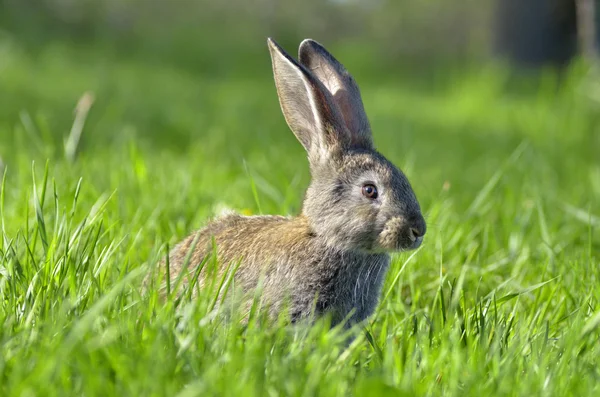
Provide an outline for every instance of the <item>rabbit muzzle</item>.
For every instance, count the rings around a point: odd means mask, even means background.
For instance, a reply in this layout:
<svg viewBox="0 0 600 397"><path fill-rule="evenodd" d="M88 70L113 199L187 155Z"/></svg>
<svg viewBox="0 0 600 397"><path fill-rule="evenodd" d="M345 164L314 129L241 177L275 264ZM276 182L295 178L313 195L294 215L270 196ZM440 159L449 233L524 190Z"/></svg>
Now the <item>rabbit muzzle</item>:
<svg viewBox="0 0 600 397"><path fill-rule="evenodd" d="M404 251L416 249L422 244L426 228L426 222L420 214L409 220L401 216L391 218L385 223L384 227L377 240L377 244L382 249L389 251Z"/></svg>

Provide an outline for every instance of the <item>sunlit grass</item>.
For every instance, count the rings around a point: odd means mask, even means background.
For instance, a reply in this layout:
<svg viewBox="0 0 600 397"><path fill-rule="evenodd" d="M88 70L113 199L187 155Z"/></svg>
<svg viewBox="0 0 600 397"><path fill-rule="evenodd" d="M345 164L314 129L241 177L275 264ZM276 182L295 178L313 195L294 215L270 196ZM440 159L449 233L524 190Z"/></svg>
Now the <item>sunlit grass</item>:
<svg viewBox="0 0 600 397"><path fill-rule="evenodd" d="M246 326L213 314L216 293L210 288L192 300L189 293L160 300L155 287L142 294L141 279L152 270L160 280L165 275L154 266L166 249L227 206L246 213L298 213L309 175L303 151L285 125L279 110L265 52L265 70L256 70L256 79L217 79L135 62L82 63L66 49L56 58L51 47L37 62L17 50L6 51L0 75L0 155L5 165L1 195L0 300L0 394L5 395L397 395L595 395L599 392L600 274L598 228L600 216L599 113L595 102L579 94L584 81L578 72L560 86L551 75L531 90L515 90L506 72L492 68L453 78L436 89L419 91L402 84L402 78L384 76L361 87L380 150L406 171L426 213L430 230L419 252L395 255L377 312L348 348L345 335L321 322L312 328L268 324L257 309ZM78 99L90 89L96 97L75 150L64 152Z"/></svg>

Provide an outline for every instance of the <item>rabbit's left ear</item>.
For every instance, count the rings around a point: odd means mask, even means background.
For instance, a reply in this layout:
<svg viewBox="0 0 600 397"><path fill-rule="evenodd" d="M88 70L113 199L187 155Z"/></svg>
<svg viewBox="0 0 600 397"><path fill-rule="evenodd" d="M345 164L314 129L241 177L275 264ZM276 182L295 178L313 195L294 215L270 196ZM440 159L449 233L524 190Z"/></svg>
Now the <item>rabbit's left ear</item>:
<svg viewBox="0 0 600 397"><path fill-rule="evenodd" d="M306 39L300 44L299 51L299 61L304 66L323 84L330 93L340 112L346 126L351 135L351 139L355 141L360 141L365 146L372 147L372 134L370 126L363 104L358 86L354 79L341 63L334 58L324 47L315 41L310 39Z"/></svg>

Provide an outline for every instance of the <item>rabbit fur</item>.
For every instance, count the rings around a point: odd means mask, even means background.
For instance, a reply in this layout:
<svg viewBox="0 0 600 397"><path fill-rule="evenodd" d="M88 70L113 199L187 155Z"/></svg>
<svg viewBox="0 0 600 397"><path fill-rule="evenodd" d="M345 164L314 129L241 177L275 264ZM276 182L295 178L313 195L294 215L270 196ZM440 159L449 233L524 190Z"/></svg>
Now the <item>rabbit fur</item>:
<svg viewBox="0 0 600 397"><path fill-rule="evenodd" d="M216 249L220 272L230 263L240 261L233 280L236 289L249 294L261 283L261 300L268 308L268 313L274 317L278 315L285 304L292 321L330 314L332 323L356 324L368 318L376 308L386 274L390 265L390 252L413 249L421 244L426 227L417 199L405 175L374 148L370 126L356 82L343 66L317 42L307 39L300 44L298 61L294 60L270 37L268 41L276 87L282 112L288 125L307 152L311 175L311 181L304 198L301 214L296 217L227 215L213 221L178 244L169 253L170 279L174 281L183 271L186 283L199 265ZM376 198L365 196L366 185L376 188ZM206 276L204 268L199 275L197 285L202 288Z"/></svg>

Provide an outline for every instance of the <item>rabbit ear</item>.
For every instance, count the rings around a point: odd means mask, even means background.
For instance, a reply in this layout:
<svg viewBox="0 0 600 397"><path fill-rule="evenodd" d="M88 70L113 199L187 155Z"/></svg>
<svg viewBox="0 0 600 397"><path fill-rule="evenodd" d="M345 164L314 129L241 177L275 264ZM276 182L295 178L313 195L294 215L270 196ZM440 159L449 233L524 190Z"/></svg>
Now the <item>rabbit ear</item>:
<svg viewBox="0 0 600 397"><path fill-rule="evenodd" d="M372 135L369 122L363 105L359 89L354 79L340 62L335 59L324 47L315 41L310 39L305 39L301 44L299 48L299 61L304 66L325 86L332 96L334 101L339 109L345 125L347 128L353 141L367 147L372 147Z"/></svg>
<svg viewBox="0 0 600 397"><path fill-rule="evenodd" d="M333 153L346 148L350 143L350 136L339 110L330 93L316 77L285 52L276 42L269 38L268 43L271 55L274 77L281 108L287 123L292 131L308 152L309 162L313 165L324 160Z"/></svg>

